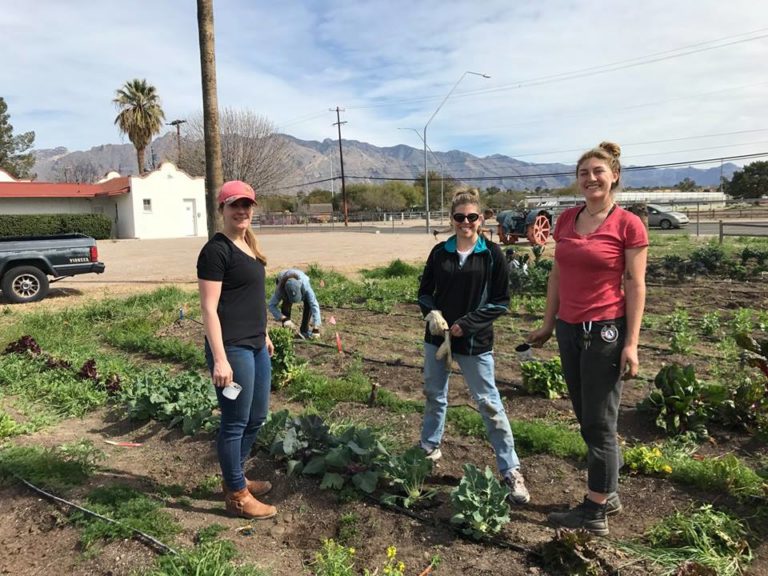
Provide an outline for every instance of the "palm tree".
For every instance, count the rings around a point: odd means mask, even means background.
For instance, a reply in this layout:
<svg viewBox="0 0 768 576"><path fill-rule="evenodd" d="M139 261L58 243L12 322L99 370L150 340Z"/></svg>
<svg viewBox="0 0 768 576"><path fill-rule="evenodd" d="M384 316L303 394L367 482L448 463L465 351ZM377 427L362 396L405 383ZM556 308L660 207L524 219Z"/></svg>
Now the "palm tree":
<svg viewBox="0 0 768 576"><path fill-rule="evenodd" d="M116 90L116 96L113 101L119 111L114 123L118 126L121 133L126 134L136 149L139 174L144 174L144 153L147 146L151 143L152 137L160 132L165 118L155 87L147 83L146 79L135 79L128 82L120 89Z"/></svg>
<svg viewBox="0 0 768 576"><path fill-rule="evenodd" d="M213 0L197 0L197 12L202 82L204 135L206 167L206 201L208 217L207 221L209 238L213 236L220 225L220 216L217 209L216 197L217 191L223 182L223 176L221 140L219 125L215 55L215 46Z"/></svg>

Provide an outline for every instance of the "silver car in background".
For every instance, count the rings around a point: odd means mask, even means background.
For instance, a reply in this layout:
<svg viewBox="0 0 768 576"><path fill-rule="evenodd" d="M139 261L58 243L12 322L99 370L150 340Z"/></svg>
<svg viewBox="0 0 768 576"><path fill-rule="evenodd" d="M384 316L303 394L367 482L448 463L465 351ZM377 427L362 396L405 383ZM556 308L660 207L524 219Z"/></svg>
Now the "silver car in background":
<svg viewBox="0 0 768 576"><path fill-rule="evenodd" d="M659 227L663 229L678 228L689 225L689 219L687 215L683 213L664 209L657 205L647 204L648 222L648 227Z"/></svg>

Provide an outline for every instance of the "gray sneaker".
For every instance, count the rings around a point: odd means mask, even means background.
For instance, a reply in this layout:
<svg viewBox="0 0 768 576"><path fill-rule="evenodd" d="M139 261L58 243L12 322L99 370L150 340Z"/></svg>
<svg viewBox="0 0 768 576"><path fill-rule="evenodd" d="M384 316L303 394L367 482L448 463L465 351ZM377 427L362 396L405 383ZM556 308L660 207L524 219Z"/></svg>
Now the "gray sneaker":
<svg viewBox="0 0 768 576"><path fill-rule="evenodd" d="M511 503L520 505L528 503L530 500L530 495L526 487L524 478L521 472L517 468L510 471L503 479L504 484L506 484L510 491L508 498Z"/></svg>
<svg viewBox="0 0 768 576"><path fill-rule="evenodd" d="M623 506L620 500L617 492L613 492L608 495L606 503L606 510L605 512L606 516L610 516L618 514L623 510Z"/></svg>
<svg viewBox="0 0 768 576"><path fill-rule="evenodd" d="M425 448L423 445L419 444L419 448L425 452L425 458L433 462L437 462L443 456L439 447L429 448Z"/></svg>

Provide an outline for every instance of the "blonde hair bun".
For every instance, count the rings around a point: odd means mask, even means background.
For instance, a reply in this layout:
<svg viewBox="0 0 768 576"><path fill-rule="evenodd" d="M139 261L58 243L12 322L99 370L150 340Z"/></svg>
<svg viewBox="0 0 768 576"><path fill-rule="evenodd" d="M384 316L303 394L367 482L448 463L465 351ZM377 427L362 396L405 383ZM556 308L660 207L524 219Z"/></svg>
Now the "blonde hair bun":
<svg viewBox="0 0 768 576"><path fill-rule="evenodd" d="M620 158L621 154L621 148L617 143L606 141L604 141L599 144L599 148L605 151L611 156L616 159Z"/></svg>

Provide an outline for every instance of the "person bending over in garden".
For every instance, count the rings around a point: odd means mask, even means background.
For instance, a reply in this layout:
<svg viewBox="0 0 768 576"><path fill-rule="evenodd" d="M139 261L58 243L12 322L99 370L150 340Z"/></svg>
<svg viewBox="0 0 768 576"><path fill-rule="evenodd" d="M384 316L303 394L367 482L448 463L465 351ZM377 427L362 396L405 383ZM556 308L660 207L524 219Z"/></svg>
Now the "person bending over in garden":
<svg viewBox="0 0 768 576"><path fill-rule="evenodd" d="M265 257L261 252L251 226L256 194L249 185L240 181L229 181L222 186L218 194L218 202L223 221L223 231L218 233L202 248L197 261L197 273L205 337L205 356L215 387L221 414L221 421L217 442L217 451L222 473L226 508L229 513L247 518L262 519L274 517L277 512L275 507L261 502L254 497L266 494L272 488L269 481L248 480L244 474L244 465L257 434L268 414L271 380L271 358L274 348L266 329ZM239 384L242 390L232 398L233 383Z"/></svg>
<svg viewBox="0 0 768 576"><path fill-rule="evenodd" d="M276 280L276 286L268 305L270 311L275 320L280 321L284 327L296 330L296 326L290 318L293 304L303 303L302 321L298 333L305 338L320 338L321 314L319 303L311 286L309 277L299 269L288 269L279 273Z"/></svg>
<svg viewBox="0 0 768 576"><path fill-rule="evenodd" d="M622 458L617 439L617 422L623 379L634 377L638 374L638 341L645 300L645 274L648 244L648 232L638 217L616 205L614 195L620 180L620 146L604 141L599 146L584 153L578 161L576 171L578 187L586 204L566 210L557 220L554 236L556 242L555 259L549 278L543 325L528 336L528 342L541 347L551 336L555 328L563 371L574 411L580 425L580 432L588 448L587 467L587 494L581 504L569 511L552 513L548 518L553 525L575 529L584 528L598 535L608 535L608 516L620 512L622 508L617 492L618 476Z"/></svg>
<svg viewBox="0 0 768 576"><path fill-rule="evenodd" d="M509 285L506 261L500 247L478 234L483 223L478 192L474 190L459 191L453 198L451 212L455 234L432 249L423 272L418 294L418 302L426 321L424 352L424 391L426 399L420 441L420 446L433 462L442 456L440 448L446 418L451 357L458 362L472 396L478 405L491 443L495 452L498 469L510 490L510 500L517 504L528 503L530 497L520 470L520 463L515 450L513 434L495 381L493 347L493 321L508 311Z"/></svg>

